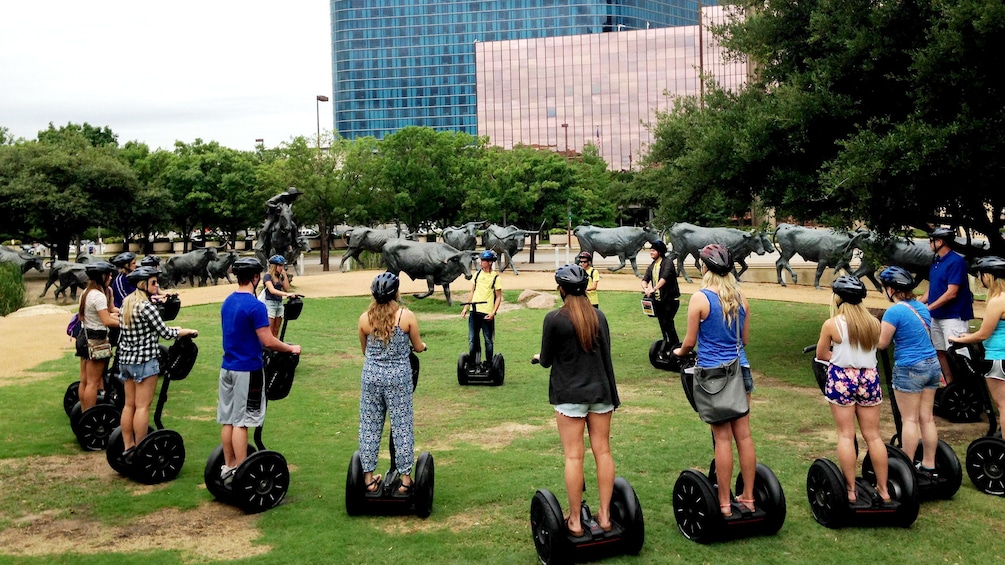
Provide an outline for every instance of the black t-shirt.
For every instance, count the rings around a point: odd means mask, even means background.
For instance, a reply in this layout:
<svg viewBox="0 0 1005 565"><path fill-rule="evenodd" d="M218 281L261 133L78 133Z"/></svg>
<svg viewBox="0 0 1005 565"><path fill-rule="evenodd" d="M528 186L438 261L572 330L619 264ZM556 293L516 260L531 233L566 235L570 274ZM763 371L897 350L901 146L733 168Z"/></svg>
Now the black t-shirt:
<svg viewBox="0 0 1005 565"><path fill-rule="evenodd" d="M608 403L616 406L620 405L610 352L610 336L608 324L604 313L598 310L599 333L596 346L590 354L580 347L571 319L560 309L548 313L544 319L540 360L542 367L551 367L549 390L549 400L551 404L575 403L579 404Z"/></svg>

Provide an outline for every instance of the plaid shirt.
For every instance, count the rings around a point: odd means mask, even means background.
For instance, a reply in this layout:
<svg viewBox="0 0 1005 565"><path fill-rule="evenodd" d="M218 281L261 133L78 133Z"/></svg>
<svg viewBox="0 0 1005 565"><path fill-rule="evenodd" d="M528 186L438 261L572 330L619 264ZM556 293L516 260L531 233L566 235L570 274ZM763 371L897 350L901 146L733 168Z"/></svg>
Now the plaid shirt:
<svg viewBox="0 0 1005 565"><path fill-rule="evenodd" d="M118 360L120 365L131 364L141 364L156 357L159 353L159 336L168 339L178 338L179 330L168 328L163 322L155 305L147 300L138 304L133 311L130 324L121 326L121 334L118 346Z"/></svg>

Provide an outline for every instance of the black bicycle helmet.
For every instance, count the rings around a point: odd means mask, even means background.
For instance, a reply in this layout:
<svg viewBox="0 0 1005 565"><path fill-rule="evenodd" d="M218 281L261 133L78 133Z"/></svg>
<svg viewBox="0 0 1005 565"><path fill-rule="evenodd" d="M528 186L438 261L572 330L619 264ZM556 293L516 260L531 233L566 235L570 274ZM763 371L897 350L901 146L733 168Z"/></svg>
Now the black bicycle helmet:
<svg viewBox="0 0 1005 565"><path fill-rule="evenodd" d="M146 255L140 262L140 266L151 267L159 267L161 262L161 258L157 255Z"/></svg>
<svg viewBox="0 0 1005 565"><path fill-rule="evenodd" d="M832 282L831 287L834 293L839 296L844 303L853 304L859 304L866 296L867 291L865 286L859 278L849 275L842 275Z"/></svg>
<svg viewBox="0 0 1005 565"><path fill-rule="evenodd" d="M879 278L883 285L899 291L909 291L914 289L915 283L913 276L904 268L897 266L889 266L880 273Z"/></svg>
<svg viewBox="0 0 1005 565"><path fill-rule="evenodd" d="M106 261L98 261L96 262L85 264L85 272L89 280L101 283L104 275L117 273L118 268L113 264Z"/></svg>
<svg viewBox="0 0 1005 565"><path fill-rule="evenodd" d="M146 281L150 278L158 276L161 272L158 268L147 266L142 266L125 275L128 282L136 288L140 282Z"/></svg>
<svg viewBox="0 0 1005 565"><path fill-rule="evenodd" d="M985 273L990 274L996 278L1005 278L1005 258L997 256L985 256L977 259L973 266L973 270L978 273Z"/></svg>
<svg viewBox="0 0 1005 565"><path fill-rule="evenodd" d="M275 254L269 258L268 262L271 264L280 265L284 265L288 262L285 257L279 254Z"/></svg>
<svg viewBox="0 0 1005 565"><path fill-rule="evenodd" d="M136 259L136 254L132 252L127 251L121 253L117 255L111 259L111 264L118 268L123 268Z"/></svg>
<svg viewBox="0 0 1005 565"><path fill-rule="evenodd" d="M665 243L661 240L656 240L658 241L652 243L651 246L652 249L656 250L661 257L665 257L667 253L667 247Z"/></svg>
<svg viewBox="0 0 1005 565"><path fill-rule="evenodd" d="M257 258L250 257L246 257L235 260L231 268L233 273L239 277L243 274L241 273L254 275L262 272L264 268Z"/></svg>
<svg viewBox="0 0 1005 565"><path fill-rule="evenodd" d="M583 268L577 265L565 265L557 270L555 276L555 280L566 293L572 295L584 295L589 281L589 276Z"/></svg>
<svg viewBox="0 0 1005 565"><path fill-rule="evenodd" d="M592 263L593 258L592 253L585 251L581 251L577 256L577 263L585 260Z"/></svg>
<svg viewBox="0 0 1005 565"><path fill-rule="evenodd" d="M729 250L724 246L717 243L707 245L700 250L700 257L708 269L714 273L720 275L725 275L731 272L733 267L733 262Z"/></svg>
<svg viewBox="0 0 1005 565"><path fill-rule="evenodd" d="M400 281L398 276L390 272L383 272L373 279L371 285L371 293L373 297L378 303L383 304L387 303L393 300L397 297Z"/></svg>
<svg viewBox="0 0 1005 565"><path fill-rule="evenodd" d="M480 260L483 260L491 262L494 262L499 258L496 252L492 250L485 250L479 256Z"/></svg>
<svg viewBox="0 0 1005 565"><path fill-rule="evenodd" d="M948 228L943 227L939 227L932 230L928 235L929 239L938 239L949 242L954 241L956 235L954 231Z"/></svg>

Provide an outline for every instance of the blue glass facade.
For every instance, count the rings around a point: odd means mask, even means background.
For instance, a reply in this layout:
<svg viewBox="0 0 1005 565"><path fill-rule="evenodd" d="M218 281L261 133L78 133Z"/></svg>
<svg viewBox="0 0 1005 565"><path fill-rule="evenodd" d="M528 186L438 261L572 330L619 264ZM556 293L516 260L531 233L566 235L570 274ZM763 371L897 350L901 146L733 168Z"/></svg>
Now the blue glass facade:
<svg viewBox="0 0 1005 565"><path fill-rule="evenodd" d="M426 126L441 130L454 130L477 134L475 43L520 39L529 39L697 24L698 0L649 1L645 0L493 0L469 1L425 0L331 0L334 122L335 132L349 140L364 136L382 137L409 125Z"/></svg>

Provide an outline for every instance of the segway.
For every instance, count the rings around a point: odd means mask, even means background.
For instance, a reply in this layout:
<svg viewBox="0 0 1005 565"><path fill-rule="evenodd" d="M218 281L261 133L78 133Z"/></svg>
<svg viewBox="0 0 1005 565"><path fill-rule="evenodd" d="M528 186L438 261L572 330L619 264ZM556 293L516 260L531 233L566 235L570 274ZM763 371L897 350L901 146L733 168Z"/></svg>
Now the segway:
<svg viewBox="0 0 1005 565"><path fill-rule="evenodd" d="M738 500L733 493L741 493L745 485L742 474L738 474L735 484L735 490L730 493L731 516L723 516L719 507L717 474L713 458L708 475L689 468L682 472L675 483L673 493L673 510L679 531L689 540L704 544L736 538L777 534L783 525L787 514L786 499L781 485L773 471L761 462L756 465L754 491L754 512ZM677 359L681 368L681 384L687 398L693 409L697 412L692 390L695 355L691 354Z"/></svg>
<svg viewBox="0 0 1005 565"><path fill-rule="evenodd" d="M985 404L983 387L985 386L983 373L974 372L975 368L972 359L966 356L972 351L957 346L955 355L950 354L947 350L947 361L954 377L952 382L936 390L936 397L933 411L936 415L955 423L974 423L980 421ZM980 358L983 363L983 350L981 349Z"/></svg>
<svg viewBox="0 0 1005 565"><path fill-rule="evenodd" d="M546 489L538 489L531 500L530 517L531 532L540 562L545 565L568 564L621 554L638 555L645 542L645 527L642 509L636 494L629 482L622 477L616 477L614 483L611 504L611 530L602 530L584 498L581 505L580 516L583 532L581 536L575 537L566 526L562 507L553 493Z"/></svg>
<svg viewBox="0 0 1005 565"><path fill-rule="evenodd" d="M845 479L838 465L826 458L817 458L810 467L807 476L807 497L815 520L823 526L834 529L850 526L868 527L883 526L909 527L916 521L920 506L914 467L903 451L892 445L887 444L888 462L888 491L893 502L884 504L875 486L874 475L872 480L864 476L856 478L856 503L848 502ZM823 393L826 383L827 362L814 358L812 362L815 380ZM816 346L809 346L803 352L815 351Z"/></svg>
<svg viewBox="0 0 1005 565"><path fill-rule="evenodd" d="M495 386L503 385L505 374L505 362L502 354L495 354L490 362L483 363L481 357L480 337L476 335L476 348L473 359L469 353L460 354L457 365L457 379L459 385L478 384L485 384ZM487 303L483 302L467 302L461 304L470 306Z"/></svg>
<svg viewBox="0 0 1005 565"><path fill-rule="evenodd" d="M965 464L967 473L974 486L982 493L999 496L1005 496L1005 441L999 428L993 401L984 376L989 364L984 359L983 344L953 344L947 351L949 357L971 374L980 375L983 382L981 387L983 406L988 419L988 430L985 435L971 442L967 449Z"/></svg>
<svg viewBox="0 0 1005 565"><path fill-rule="evenodd" d="M225 481L221 476L220 469L226 463L222 445L218 445L210 454L204 472L204 481L211 494L219 501L237 506L247 513L259 513L276 507L285 499L290 483L290 474L287 462L281 453L266 448L262 440L264 424L256 429L254 435L255 446L247 445L247 457L236 469L230 481ZM295 370L299 362L299 354L267 352L262 384L266 389L266 404L271 400L278 400L287 396L292 385ZM284 340L287 323L298 318L304 307L299 295L287 299L280 339Z"/></svg>
<svg viewBox="0 0 1005 565"><path fill-rule="evenodd" d="M160 356L162 381L154 418L156 429L149 429L145 436L134 448L128 457L123 456L123 444L121 427L116 428L111 434L106 452L106 458L110 466L119 473L143 484L156 484L174 480L180 472L184 463L186 454L183 439L179 433L165 428L161 420L163 409L168 397L168 389L171 382L182 380L188 376L198 356L198 348L191 337L178 338L170 348L161 347L162 351Z"/></svg>
<svg viewBox="0 0 1005 565"><path fill-rule="evenodd" d="M392 434L389 431L390 466L375 491L369 491L364 481L364 475L359 450L355 451L348 467L345 491L345 500L346 512L351 516L366 514L405 514L413 512L420 518L426 518L431 514L434 496L435 470L433 456L428 452L421 452L416 460L412 478L412 488L406 493L400 493L401 479L395 465L396 452ZM413 392L416 388L420 369L419 360L414 351L408 354L412 372Z"/></svg>
<svg viewBox="0 0 1005 565"><path fill-rule="evenodd" d="M936 477L920 472L919 467L924 455L923 445L920 439L915 452L913 461L908 459L902 448L902 419L893 388L892 370L888 350L880 351L880 358L886 377L886 382L897 433L887 443L894 449L888 449L888 458L897 457L914 469L918 494L920 501L939 499L947 500L952 498L961 486L963 470L955 451L947 443L940 439L937 445L935 465ZM875 475L870 457L866 455L863 464L863 476L867 481L875 482Z"/></svg>

